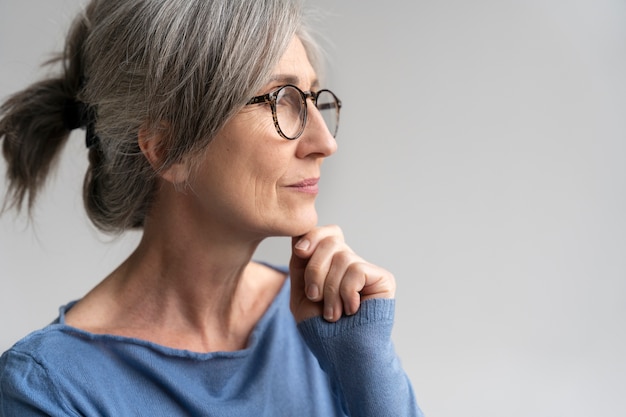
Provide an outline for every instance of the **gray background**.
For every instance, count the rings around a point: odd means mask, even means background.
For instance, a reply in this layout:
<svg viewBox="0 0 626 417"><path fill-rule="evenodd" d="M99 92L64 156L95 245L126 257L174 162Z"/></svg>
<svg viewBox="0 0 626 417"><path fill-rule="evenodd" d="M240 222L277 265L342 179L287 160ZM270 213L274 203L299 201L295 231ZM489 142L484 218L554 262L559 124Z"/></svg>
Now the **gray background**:
<svg viewBox="0 0 626 417"><path fill-rule="evenodd" d="M394 2L315 0L328 15L320 29L328 39L332 68L328 84L344 101L338 153L327 161L318 204L321 222L341 224L350 244L363 256L395 273L399 287L395 343L427 416L626 416L626 45L626 3L622 0L444 0ZM76 132L64 152L60 167L43 194L32 224L10 213L0 218L0 350L6 350L16 339L54 319L58 305L81 296L129 253L138 235L112 238L95 233L83 214L80 188L87 161L82 133ZM4 97L43 74L37 65L61 44L69 19L81 4L79 0L0 0L0 96ZM283 264L288 259L288 242L283 238L265 243L258 257Z"/></svg>

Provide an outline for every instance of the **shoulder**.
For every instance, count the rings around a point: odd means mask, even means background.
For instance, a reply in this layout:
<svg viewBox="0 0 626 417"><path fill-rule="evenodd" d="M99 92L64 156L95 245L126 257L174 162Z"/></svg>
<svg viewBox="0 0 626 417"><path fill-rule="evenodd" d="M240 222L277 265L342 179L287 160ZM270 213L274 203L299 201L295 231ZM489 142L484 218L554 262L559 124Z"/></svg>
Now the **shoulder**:
<svg viewBox="0 0 626 417"><path fill-rule="evenodd" d="M11 348L4 353L2 357L10 357L16 355L22 355L31 357L38 362L41 358L46 357L50 353L58 352L60 345L68 342L67 337L64 333L59 330L61 326L57 323L53 323L39 330L34 331L14 344Z"/></svg>
<svg viewBox="0 0 626 417"><path fill-rule="evenodd" d="M3 376L10 375L19 375L30 372L51 379L56 383L66 374L72 374L81 375L80 368L91 368L95 366L94 359L102 355L97 343L93 340L95 336L63 324L53 323L40 330L35 331L19 341L3 354L0 360L0 371Z"/></svg>
<svg viewBox="0 0 626 417"><path fill-rule="evenodd" d="M53 323L42 329L33 332L17 342L10 349L3 353L0 363L0 371L4 373L15 370L19 371L22 367L30 369L36 367L46 370L52 365L65 363L68 361L67 352L80 352L82 343L80 335L72 333L67 326L61 325L57 323Z"/></svg>
<svg viewBox="0 0 626 417"><path fill-rule="evenodd" d="M62 345L67 343L66 337L56 329L57 325L51 325L42 330L36 331L18 342L0 356L0 386L1 410L0 415L30 415L35 410L51 415L72 415L65 406L63 398L60 394L58 381L51 369L55 368L54 362L62 364L68 362L64 354L65 349Z"/></svg>

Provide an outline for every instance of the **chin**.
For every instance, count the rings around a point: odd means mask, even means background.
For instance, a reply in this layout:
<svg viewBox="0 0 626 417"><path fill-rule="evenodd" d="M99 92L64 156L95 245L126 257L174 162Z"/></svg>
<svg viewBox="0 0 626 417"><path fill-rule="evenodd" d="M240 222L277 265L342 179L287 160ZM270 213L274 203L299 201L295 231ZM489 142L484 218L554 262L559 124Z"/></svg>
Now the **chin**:
<svg viewBox="0 0 626 417"><path fill-rule="evenodd" d="M317 225L318 218L316 212L314 215L302 216L297 218L291 219L281 227L279 226L280 230L278 236L300 236L305 234L314 229Z"/></svg>

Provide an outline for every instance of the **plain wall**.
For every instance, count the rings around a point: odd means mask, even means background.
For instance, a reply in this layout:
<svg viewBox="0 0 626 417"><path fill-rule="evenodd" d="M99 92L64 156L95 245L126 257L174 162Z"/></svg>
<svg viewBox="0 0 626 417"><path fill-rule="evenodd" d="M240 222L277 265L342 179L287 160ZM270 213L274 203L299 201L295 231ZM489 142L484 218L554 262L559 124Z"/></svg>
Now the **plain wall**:
<svg viewBox="0 0 626 417"><path fill-rule="evenodd" d="M397 319L394 331L395 343L423 409L429 417L626 416L626 97L626 3L622 0L444 0L393 2L342 0L308 1L328 13L320 29L329 40L330 78L328 85L343 101L338 153L325 163L318 206L321 222L341 225L351 246L364 257L393 271L398 281ZM137 233L114 239L95 232L84 215L81 198L82 179L87 162L83 131L74 132L56 173L42 194L32 224L11 212L0 218L0 350L55 318L58 306L81 296L120 262L136 244ZM81 2L77 0L0 0L0 97L4 98L44 74L37 66L61 45L67 26ZM261 249L257 257L285 264L290 254L287 239L271 239Z"/></svg>

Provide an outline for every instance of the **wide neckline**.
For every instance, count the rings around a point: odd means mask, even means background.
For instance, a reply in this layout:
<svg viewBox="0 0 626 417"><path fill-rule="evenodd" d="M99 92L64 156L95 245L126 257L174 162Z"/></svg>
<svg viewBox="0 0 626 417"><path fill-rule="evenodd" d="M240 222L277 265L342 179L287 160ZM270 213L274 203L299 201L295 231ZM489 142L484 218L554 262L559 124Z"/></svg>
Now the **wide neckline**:
<svg viewBox="0 0 626 417"><path fill-rule="evenodd" d="M104 333L95 333L69 325L65 321L65 314L80 300L74 300L64 305L59 308L59 316L52 325L65 333L76 335L84 339L106 342L132 345L149 349L163 355L185 358L196 359L227 358L235 358L248 356L258 342L261 335L267 326L267 324L277 312L280 307L284 305L289 306L290 286L290 280L288 276L288 271L286 268L277 267L263 262L258 262L280 272L287 274L287 276L280 290L270 305L253 328L247 346L243 349L232 351L199 352L185 349L178 349L140 338Z"/></svg>

